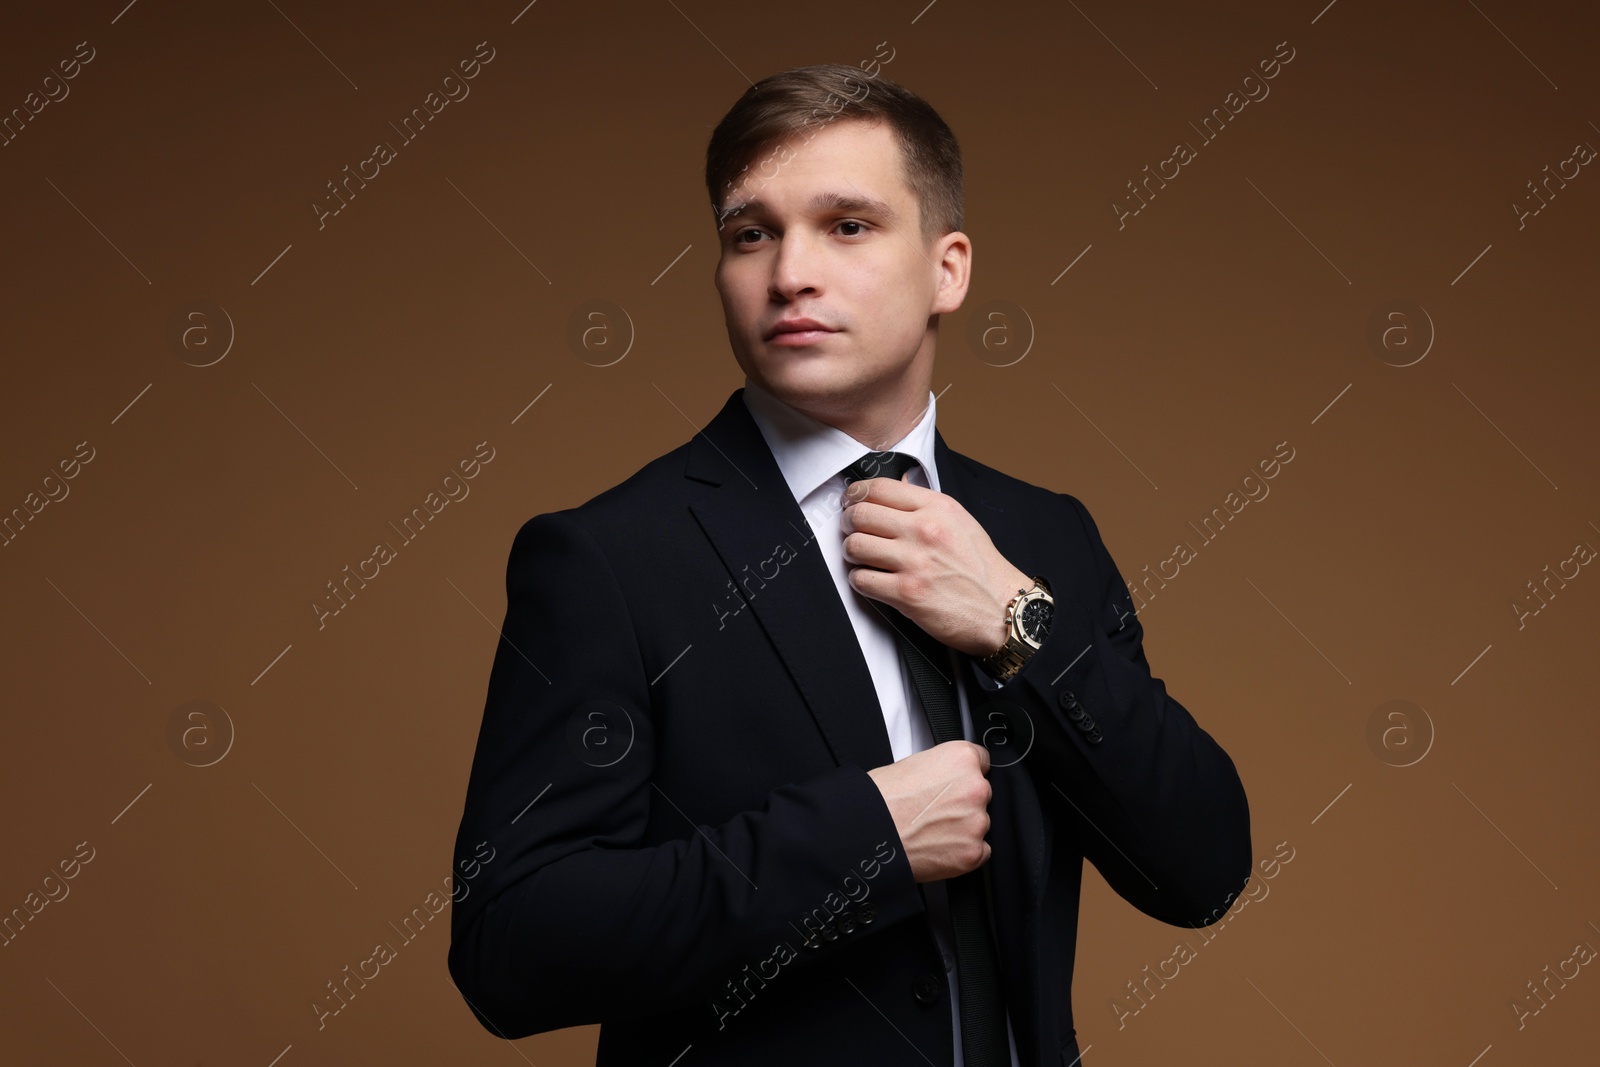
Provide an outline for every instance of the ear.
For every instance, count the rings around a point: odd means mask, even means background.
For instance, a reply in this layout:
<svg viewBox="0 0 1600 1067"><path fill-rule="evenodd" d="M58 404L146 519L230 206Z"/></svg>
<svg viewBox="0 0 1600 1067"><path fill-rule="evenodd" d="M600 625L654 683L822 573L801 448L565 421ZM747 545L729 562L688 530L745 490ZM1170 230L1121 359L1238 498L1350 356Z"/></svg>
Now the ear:
<svg viewBox="0 0 1600 1067"><path fill-rule="evenodd" d="M963 231L953 231L936 240L929 258L936 273L936 290L930 314L954 313L962 305L970 283L972 250L970 239Z"/></svg>

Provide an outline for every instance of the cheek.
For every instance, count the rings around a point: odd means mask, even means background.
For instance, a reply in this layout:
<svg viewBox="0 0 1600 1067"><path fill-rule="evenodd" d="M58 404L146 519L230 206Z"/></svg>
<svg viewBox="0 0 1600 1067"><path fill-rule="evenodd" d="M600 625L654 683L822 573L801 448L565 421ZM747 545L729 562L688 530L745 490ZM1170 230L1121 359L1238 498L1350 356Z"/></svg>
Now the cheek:
<svg viewBox="0 0 1600 1067"><path fill-rule="evenodd" d="M875 310L873 317L875 329L879 337L898 347L917 344L927 329L928 309L931 302L929 293L922 287L920 274L902 275L896 283L882 288L872 305Z"/></svg>
<svg viewBox="0 0 1600 1067"><path fill-rule="evenodd" d="M932 303L926 277L926 266L920 259L913 264L894 257L882 261L864 263L842 276L860 326L882 336L913 328L920 334L925 324L925 310Z"/></svg>
<svg viewBox="0 0 1600 1067"><path fill-rule="evenodd" d="M747 311L748 301L743 297L738 278L727 272L719 270L715 279L725 318L731 330L742 331L752 326L751 317Z"/></svg>

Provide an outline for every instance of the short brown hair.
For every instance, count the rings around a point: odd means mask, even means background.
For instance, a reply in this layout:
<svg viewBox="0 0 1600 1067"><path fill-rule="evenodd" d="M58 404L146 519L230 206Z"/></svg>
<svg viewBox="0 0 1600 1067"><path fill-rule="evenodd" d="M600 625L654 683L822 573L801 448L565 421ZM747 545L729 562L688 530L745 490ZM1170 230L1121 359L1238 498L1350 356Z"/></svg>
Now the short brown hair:
<svg viewBox="0 0 1600 1067"><path fill-rule="evenodd" d="M960 148L951 130L931 105L911 91L883 77L867 77L860 68L839 64L821 64L780 71L753 84L725 115L712 134L706 150L706 185L720 230L726 215L741 205L737 201L725 214L720 200L764 149L774 148L791 136L836 120L886 121L900 144L904 176L918 203L924 242L962 228L963 182Z"/></svg>

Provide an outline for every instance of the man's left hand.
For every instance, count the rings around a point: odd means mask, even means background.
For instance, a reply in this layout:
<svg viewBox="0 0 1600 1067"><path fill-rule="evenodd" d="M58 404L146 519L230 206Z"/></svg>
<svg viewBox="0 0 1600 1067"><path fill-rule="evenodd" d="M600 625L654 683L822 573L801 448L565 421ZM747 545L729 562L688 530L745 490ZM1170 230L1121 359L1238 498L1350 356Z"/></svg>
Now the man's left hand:
<svg viewBox="0 0 1600 1067"><path fill-rule="evenodd" d="M850 585L865 597L890 604L942 643L973 656L985 656L998 650L1006 640L1005 612L1011 598L1031 584L1031 579L1000 554L981 525L952 497L906 481L881 477L857 481L848 486L841 521Z"/></svg>

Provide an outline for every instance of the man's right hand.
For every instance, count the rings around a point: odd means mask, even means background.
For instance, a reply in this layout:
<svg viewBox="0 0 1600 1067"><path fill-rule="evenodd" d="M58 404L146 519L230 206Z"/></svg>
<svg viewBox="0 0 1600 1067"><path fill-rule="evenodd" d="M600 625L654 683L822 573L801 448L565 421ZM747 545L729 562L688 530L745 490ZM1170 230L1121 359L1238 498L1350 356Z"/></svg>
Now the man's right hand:
<svg viewBox="0 0 1600 1067"><path fill-rule="evenodd" d="M949 740L888 765L868 771L887 803L917 883L953 878L977 868L989 860L991 848L984 838L991 824L987 809L993 791L986 777L990 767L989 753L983 746L963 740Z"/></svg>

